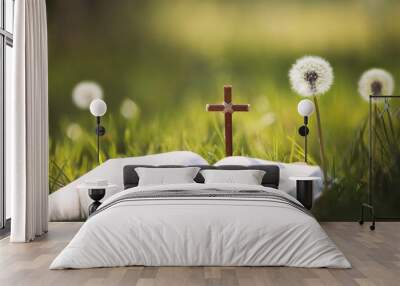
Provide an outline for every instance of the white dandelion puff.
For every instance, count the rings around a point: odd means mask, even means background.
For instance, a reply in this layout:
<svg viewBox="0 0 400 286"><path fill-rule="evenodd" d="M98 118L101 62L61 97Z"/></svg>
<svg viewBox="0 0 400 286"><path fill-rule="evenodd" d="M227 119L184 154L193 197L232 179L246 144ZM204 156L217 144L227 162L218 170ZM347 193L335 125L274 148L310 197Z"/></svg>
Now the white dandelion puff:
<svg viewBox="0 0 400 286"><path fill-rule="evenodd" d="M266 95L261 95L257 97L252 105L253 106L255 107L254 110L261 113L267 113L270 109L270 103Z"/></svg>
<svg viewBox="0 0 400 286"><path fill-rule="evenodd" d="M330 64L322 58L314 56L305 56L305 57L298 59L289 72L289 77L291 84L293 90L302 96L313 96L317 120L317 125L318 139L320 147L320 153L321 165L323 172L324 178L327 178L326 158L324 145L323 134L321 119L321 115L319 109L317 96L326 93L330 88L333 82L333 70Z"/></svg>
<svg viewBox="0 0 400 286"><path fill-rule="evenodd" d="M82 81L75 86L72 93L72 97L73 101L78 108L84 109L88 109L88 106L89 108L91 102L95 99L102 99L103 97L103 91L99 84L95 82L91 81Z"/></svg>
<svg viewBox="0 0 400 286"><path fill-rule="evenodd" d="M331 66L327 61L320 57L312 56L306 56L297 60L295 64L292 67L289 72L289 77L291 84L293 90L302 96L310 96L323 94L327 92L330 88L333 82L333 70Z"/></svg>
<svg viewBox="0 0 400 286"><path fill-rule="evenodd" d="M76 141L80 138L82 134L82 130L79 124L75 123L73 123L68 125L66 133L68 138L69 138L74 141Z"/></svg>
<svg viewBox="0 0 400 286"><path fill-rule="evenodd" d="M361 75L358 85L358 89L359 93L364 99L368 101L370 95L392 95L394 90L394 81L393 77L390 73L382 69L374 68L368 70Z"/></svg>
<svg viewBox="0 0 400 286"><path fill-rule="evenodd" d="M276 117L275 113L271 112L268 112L268 113L262 116L260 120L261 121L261 125L265 127L272 125L276 121Z"/></svg>
<svg viewBox="0 0 400 286"><path fill-rule="evenodd" d="M120 108L120 112L123 117L127 119L131 119L135 117L139 114L139 108L136 103L132 100L128 98L126 98L122 103Z"/></svg>

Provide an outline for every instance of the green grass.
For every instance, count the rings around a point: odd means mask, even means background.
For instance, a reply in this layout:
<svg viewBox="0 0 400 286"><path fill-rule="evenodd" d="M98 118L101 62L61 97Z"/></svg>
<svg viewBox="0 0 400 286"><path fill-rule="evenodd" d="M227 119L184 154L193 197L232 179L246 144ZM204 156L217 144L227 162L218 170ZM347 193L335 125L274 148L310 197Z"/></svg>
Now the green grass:
<svg viewBox="0 0 400 286"><path fill-rule="evenodd" d="M188 150L198 153L212 164L224 157L223 126L222 114L205 113L205 104L222 102L224 84L233 84L233 103L251 103L251 112L234 114L234 154L286 162L301 161L304 155L302 138L296 133L303 120L297 113L297 104L302 99L290 90L287 73L296 59L306 54L315 54L326 58L333 66L335 77L333 88L319 99L329 171L332 183L313 210L320 219L348 219L358 217L360 202L366 200L368 160L366 121L368 117L368 105L357 93L357 82L362 72L371 67L381 67L391 71L397 80L400 73L400 25L394 20L400 9L398 1L308 1L136 1L122 0L116 5L109 5L109 1L99 0L94 4L78 1L48 0L49 46L50 167L50 191L52 192L97 166L95 121L88 111L76 109L71 99L71 91L77 83L83 80L94 80L103 87L108 110L102 121L108 133L101 139L101 159L144 155L175 150ZM400 215L400 211L396 205L399 200L399 155L397 119L385 117L384 122L380 118L377 139L383 151L377 158L378 187L374 197L379 212L385 216ZM125 97L134 100L140 109L140 114L130 121L122 117L119 108ZM319 150L316 136L315 121L313 116L310 121L311 133L309 144L311 164L319 164ZM82 131L79 137L72 141L67 135L68 125L78 123Z"/></svg>

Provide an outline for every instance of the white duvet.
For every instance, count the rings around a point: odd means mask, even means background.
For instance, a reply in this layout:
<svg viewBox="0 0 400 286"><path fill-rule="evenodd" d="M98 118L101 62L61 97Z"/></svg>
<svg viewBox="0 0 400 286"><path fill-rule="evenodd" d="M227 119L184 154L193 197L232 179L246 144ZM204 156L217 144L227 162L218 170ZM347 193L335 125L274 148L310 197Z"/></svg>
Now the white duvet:
<svg viewBox="0 0 400 286"><path fill-rule="evenodd" d="M207 198L187 197L185 198L159 198L125 201L111 205L93 216L86 222L68 245L51 264L49 269L105 267L136 265L158 266L269 266L319 267L349 268L350 264L342 253L330 239L315 219L310 215L288 204L251 198ZM186 184L180 185L150 186L133 188L116 194L105 201L102 206L106 206L120 197L135 192L173 190L203 190L207 188L216 188L220 190L261 190L287 198L299 204L295 199L281 191L260 186L221 184Z"/></svg>
<svg viewBox="0 0 400 286"><path fill-rule="evenodd" d="M115 185L114 187L107 189L105 199L123 190L123 167L126 165L208 165L207 161L199 155L195 153L186 151L176 151L171 152L135 157L110 159L57 191L49 195L49 221L74 221L85 220L87 217L87 210L92 201L88 196L88 192L86 188L79 188L80 185L84 185L86 181L93 181L101 179L107 180L109 184ZM321 194L323 187L323 178L321 169L317 166L312 166L304 164L292 163L291 164L264 160L256 158L237 156L224 158L214 165L263 165L268 164L280 166L280 178L279 189L295 197L296 197L296 181L288 179L292 176L312 176L320 177L321 181L314 181L314 200L318 199Z"/></svg>

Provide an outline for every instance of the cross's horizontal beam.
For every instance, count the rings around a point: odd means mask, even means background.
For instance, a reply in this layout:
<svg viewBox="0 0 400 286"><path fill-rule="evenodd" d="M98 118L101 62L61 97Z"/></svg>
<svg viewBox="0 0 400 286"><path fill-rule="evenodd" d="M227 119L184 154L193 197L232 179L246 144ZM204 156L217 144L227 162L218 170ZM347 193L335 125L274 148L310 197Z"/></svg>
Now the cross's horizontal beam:
<svg viewBox="0 0 400 286"><path fill-rule="evenodd" d="M248 104L234 104L236 105L232 105L233 112L234 111L245 112L249 111L250 107L250 105Z"/></svg>
<svg viewBox="0 0 400 286"><path fill-rule="evenodd" d="M207 104L206 107L206 111L220 111L220 112L224 111L225 107L223 104Z"/></svg>
<svg viewBox="0 0 400 286"><path fill-rule="evenodd" d="M215 112L221 112L226 111L225 108L228 107L222 104L207 104L206 107L206 111ZM232 111L239 112L246 112L250 110L250 105L248 104L239 104L237 105L233 104L230 106L232 109Z"/></svg>

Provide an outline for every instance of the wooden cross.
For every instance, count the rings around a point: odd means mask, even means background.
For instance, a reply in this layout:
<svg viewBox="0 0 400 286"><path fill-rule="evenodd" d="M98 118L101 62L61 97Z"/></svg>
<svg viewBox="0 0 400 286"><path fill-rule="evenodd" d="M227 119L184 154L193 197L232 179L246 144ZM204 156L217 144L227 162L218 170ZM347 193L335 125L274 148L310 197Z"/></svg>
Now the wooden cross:
<svg viewBox="0 0 400 286"><path fill-rule="evenodd" d="M237 111L241 112L245 112L249 111L250 105L246 104L234 105L232 102L232 85L224 85L224 100L223 104L206 104L206 110L212 112L216 111L223 112L225 117L225 144L226 156L232 156L233 145L232 142L232 114Z"/></svg>

